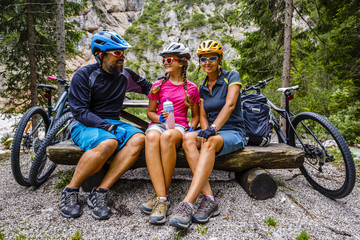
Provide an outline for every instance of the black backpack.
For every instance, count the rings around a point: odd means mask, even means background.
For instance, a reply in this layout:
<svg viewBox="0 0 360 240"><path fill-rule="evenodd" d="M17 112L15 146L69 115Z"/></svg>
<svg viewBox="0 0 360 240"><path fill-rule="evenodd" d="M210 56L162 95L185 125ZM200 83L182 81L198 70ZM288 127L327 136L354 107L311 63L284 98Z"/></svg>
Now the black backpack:
<svg viewBox="0 0 360 240"><path fill-rule="evenodd" d="M241 96L243 113L245 123L245 128L247 144L250 145L262 146L266 146L270 143L271 139L273 124L270 118L270 107L267 102L267 98L261 94L250 94Z"/></svg>

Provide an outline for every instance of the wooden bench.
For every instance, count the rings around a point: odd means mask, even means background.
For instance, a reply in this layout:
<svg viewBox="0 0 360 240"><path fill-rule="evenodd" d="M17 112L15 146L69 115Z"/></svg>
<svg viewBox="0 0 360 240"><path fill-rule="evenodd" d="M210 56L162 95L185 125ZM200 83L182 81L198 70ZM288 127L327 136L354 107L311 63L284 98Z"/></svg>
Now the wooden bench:
<svg viewBox="0 0 360 240"><path fill-rule="evenodd" d="M272 143L266 147L247 146L245 149L223 156L217 157L215 162L214 169L235 172L236 178L241 185L250 196L256 199L266 199L273 196L277 192L277 187L276 183L269 173L265 169L272 169L295 168L302 166L305 154L301 149L295 148L285 144L278 144ZM47 148L47 155L49 159L57 164L76 165L78 161L84 152L76 145L70 141L62 142ZM88 179L83 186L84 191L89 191L92 187L100 182L105 174L106 170L103 170ZM189 168L184 152L182 148L177 148L177 157L176 168ZM144 148L140 154L132 169L146 167Z"/></svg>
<svg viewBox="0 0 360 240"><path fill-rule="evenodd" d="M275 181L265 169L273 169L296 168L302 166L305 154L301 149L295 148L285 144L278 144L272 143L266 147L248 146L243 150L223 156L217 157L215 162L214 169L235 172L236 179L250 196L256 199L266 199L273 196L277 190L277 186ZM47 149L47 155L50 160L57 164L76 165L84 152L77 146L69 140L49 147ZM126 119L144 131L147 127L149 123L125 111L128 108L147 108L148 104L148 100L128 100L123 102L123 110L121 114L122 118ZM85 191L90 191L92 187L100 183L106 172L106 165L102 170L88 179L82 186ZM177 157L176 168L189 168L184 152L182 148L177 148ZM140 154L132 169L146 167L144 148Z"/></svg>

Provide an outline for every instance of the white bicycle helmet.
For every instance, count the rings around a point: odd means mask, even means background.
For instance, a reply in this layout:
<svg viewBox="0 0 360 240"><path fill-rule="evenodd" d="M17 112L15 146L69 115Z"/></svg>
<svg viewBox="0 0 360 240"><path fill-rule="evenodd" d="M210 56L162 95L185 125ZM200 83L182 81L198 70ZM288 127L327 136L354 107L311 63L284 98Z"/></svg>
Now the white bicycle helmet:
<svg viewBox="0 0 360 240"><path fill-rule="evenodd" d="M181 43L172 42L164 48L162 52L161 51L160 56L164 57L167 54L171 54L175 55L179 57L184 57L190 60L191 56L190 57L190 52L189 48L185 45Z"/></svg>

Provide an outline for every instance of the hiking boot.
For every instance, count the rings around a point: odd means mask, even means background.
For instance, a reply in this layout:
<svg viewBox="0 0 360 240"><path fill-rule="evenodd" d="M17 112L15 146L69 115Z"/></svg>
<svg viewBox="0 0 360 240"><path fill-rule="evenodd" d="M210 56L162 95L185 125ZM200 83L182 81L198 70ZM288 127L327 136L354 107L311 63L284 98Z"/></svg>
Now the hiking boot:
<svg viewBox="0 0 360 240"><path fill-rule="evenodd" d="M187 228L190 226L192 214L193 214L193 210L191 206L187 203L185 202L181 202L174 211L171 217L170 218L169 224L172 226L180 228Z"/></svg>
<svg viewBox="0 0 360 240"><path fill-rule="evenodd" d="M202 196L202 199L200 203L197 208L196 212L195 213L192 217L192 221L198 223L207 223L211 217L214 217L219 215L220 213L218 207L218 203L214 201L212 201L209 197L205 196Z"/></svg>
<svg viewBox="0 0 360 240"><path fill-rule="evenodd" d="M94 209L93 210L92 215L94 219L99 220L104 220L109 218L111 214L111 210L107 202L107 196L109 192L109 189L98 188L100 189L98 190L97 191L95 187L91 192L87 200L87 203L89 207Z"/></svg>
<svg viewBox="0 0 360 240"><path fill-rule="evenodd" d="M61 194L60 205L59 203L60 212L63 217L70 218L75 218L81 216L82 212L82 209L79 200L79 188L71 188L65 187Z"/></svg>
<svg viewBox="0 0 360 240"><path fill-rule="evenodd" d="M157 198L156 194L154 194L150 196L146 201L147 202L142 203L140 207L140 210L144 213L150 215L152 212L154 207L157 203L158 202L158 198Z"/></svg>
<svg viewBox="0 0 360 240"><path fill-rule="evenodd" d="M170 205L170 202L168 201L163 201L159 200L155 205L152 212L151 213L149 222L152 224L162 224L166 222L166 218L168 209Z"/></svg>

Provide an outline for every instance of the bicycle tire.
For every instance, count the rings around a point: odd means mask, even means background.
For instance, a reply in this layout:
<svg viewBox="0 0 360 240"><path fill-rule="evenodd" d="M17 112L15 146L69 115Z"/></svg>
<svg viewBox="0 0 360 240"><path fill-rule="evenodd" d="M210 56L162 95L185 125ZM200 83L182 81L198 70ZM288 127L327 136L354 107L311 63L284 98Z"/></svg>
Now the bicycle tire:
<svg viewBox="0 0 360 240"><path fill-rule="evenodd" d="M69 123L72 118L71 112L66 112L68 113L63 114L61 118L55 122L55 124L49 131L39 149L36 154L30 170L29 178L31 185L38 186L45 182L56 168L56 164L52 162L47 158L46 153L46 148L51 145L70 139L70 132L68 128Z"/></svg>
<svg viewBox="0 0 360 240"><path fill-rule="evenodd" d="M29 109L22 117L15 132L13 141L11 149L11 163L12 173L14 178L17 183L23 186L30 186L29 176L31 163L39 146L44 139L50 125L50 121L47 114L45 110L40 107L36 106Z"/></svg>
<svg viewBox="0 0 360 240"><path fill-rule="evenodd" d="M342 198L350 194L354 187L356 178L355 164L350 150L344 138L333 124L323 116L312 112L304 112L295 116L292 123L296 131L304 143L309 153L306 154L304 164L300 169L302 173L315 190L328 197L334 199ZM290 135L290 145L304 149L294 132L291 128Z"/></svg>

